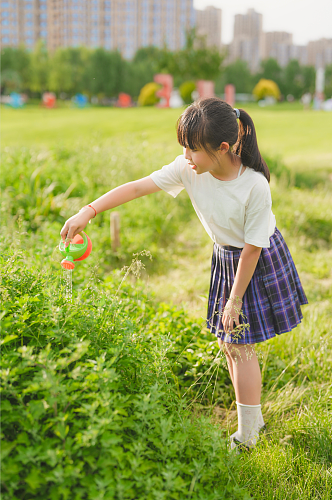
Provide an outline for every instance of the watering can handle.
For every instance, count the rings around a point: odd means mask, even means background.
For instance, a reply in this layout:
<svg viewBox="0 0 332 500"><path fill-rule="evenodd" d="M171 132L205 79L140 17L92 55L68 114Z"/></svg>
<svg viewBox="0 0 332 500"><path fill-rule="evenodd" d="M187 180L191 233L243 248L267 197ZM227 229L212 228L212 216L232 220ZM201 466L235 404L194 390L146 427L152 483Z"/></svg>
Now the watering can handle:
<svg viewBox="0 0 332 500"><path fill-rule="evenodd" d="M88 239L86 233L83 231L81 231L75 235L75 236L80 235L83 239L84 243L87 243L88 241ZM70 244L73 242L69 242L69 243L65 248L66 253L69 253L70 251ZM72 238L74 239L76 237Z"/></svg>

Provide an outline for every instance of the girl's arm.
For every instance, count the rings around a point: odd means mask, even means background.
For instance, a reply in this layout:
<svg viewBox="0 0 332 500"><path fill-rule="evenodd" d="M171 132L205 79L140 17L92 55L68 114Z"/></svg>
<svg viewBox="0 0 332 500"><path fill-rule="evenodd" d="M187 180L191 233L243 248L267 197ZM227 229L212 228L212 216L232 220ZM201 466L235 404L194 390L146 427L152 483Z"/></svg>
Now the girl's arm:
<svg viewBox="0 0 332 500"><path fill-rule="evenodd" d="M233 321L237 325L239 325L239 310L241 310L242 304L242 299L256 268L262 248L251 245L246 243L241 253L240 259L233 286L230 295L230 297L225 307L222 319L223 326L225 331L233 330ZM238 311L238 312L234 309L234 305Z"/></svg>
<svg viewBox="0 0 332 500"><path fill-rule="evenodd" d="M91 203L98 214L106 210L114 208L134 199L156 192L161 190L149 176L144 178L122 185L110 191ZM67 239L71 240L77 234L85 228L91 218L95 217L95 211L89 206L83 208L80 212L68 219L64 225L60 233L63 240Z"/></svg>

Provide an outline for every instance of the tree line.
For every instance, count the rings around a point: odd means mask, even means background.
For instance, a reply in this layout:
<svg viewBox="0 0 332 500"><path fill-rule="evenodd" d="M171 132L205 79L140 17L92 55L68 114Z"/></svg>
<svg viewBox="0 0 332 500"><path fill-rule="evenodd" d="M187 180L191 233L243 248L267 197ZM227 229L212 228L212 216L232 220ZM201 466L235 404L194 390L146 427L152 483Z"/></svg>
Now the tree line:
<svg viewBox="0 0 332 500"><path fill-rule="evenodd" d="M283 97L285 98L290 94L296 99L300 99L303 94L309 92L313 94L315 90L315 85L316 71L314 66L303 66L299 64L298 60L290 60L285 67L281 67L275 59L270 58L261 62L260 68L258 72L254 74L251 73L248 66L245 61L238 60L231 64L225 66L220 79L220 90L227 83L234 84L238 93L251 93L254 87L260 79L265 79L274 81L278 86ZM332 63L325 68L325 94L328 99L332 96Z"/></svg>
<svg viewBox="0 0 332 500"><path fill-rule="evenodd" d="M154 74L162 72L172 74L176 88L188 80L206 79L215 81L217 94L222 94L226 83L234 83L237 93L251 93L257 82L262 78L273 80L277 83L283 96L290 94L297 100L306 92L314 93L315 83L315 69L311 66L302 66L295 60L290 61L285 68L281 68L276 60L272 59L262 61L260 70L255 74L251 73L245 61L238 60L231 64L224 65L225 55L215 48L207 47L205 38L196 36L194 30L187 33L185 48L177 51L170 51L166 48L149 47L141 48L137 51L132 60L125 60L118 51L108 51L103 48L90 49L85 47L59 48L50 54L42 42L37 43L32 52L23 47L15 48L6 47L1 50L1 69L2 73L1 94L7 94L13 91L24 92L33 97L39 97L45 91L52 91L59 95L70 97L78 93L84 93L90 96L117 97L120 92L126 92L136 100L141 89L146 83L153 81ZM332 64L326 68L326 93L332 95Z"/></svg>

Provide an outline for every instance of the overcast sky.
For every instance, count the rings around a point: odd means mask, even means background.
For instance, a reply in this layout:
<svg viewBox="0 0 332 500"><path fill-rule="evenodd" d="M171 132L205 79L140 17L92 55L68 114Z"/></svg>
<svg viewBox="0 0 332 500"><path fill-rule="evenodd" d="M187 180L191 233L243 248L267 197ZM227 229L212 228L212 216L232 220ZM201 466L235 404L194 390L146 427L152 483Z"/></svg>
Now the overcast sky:
<svg viewBox="0 0 332 500"><path fill-rule="evenodd" d="M285 31L293 33L293 40L296 45L306 45L308 41L315 40L322 38L332 38L332 0L227 0L194 0L194 7L198 9L203 9L207 6L211 5L222 9L222 43L231 43L233 36L234 14L245 14L248 8L253 8L258 12L263 14L263 31Z"/></svg>

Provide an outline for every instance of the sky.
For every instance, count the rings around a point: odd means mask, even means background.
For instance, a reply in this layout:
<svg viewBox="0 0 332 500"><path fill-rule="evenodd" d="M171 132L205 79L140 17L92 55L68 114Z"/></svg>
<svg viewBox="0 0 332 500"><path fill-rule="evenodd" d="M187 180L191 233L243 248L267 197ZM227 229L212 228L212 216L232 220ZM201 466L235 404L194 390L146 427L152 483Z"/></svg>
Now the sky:
<svg viewBox="0 0 332 500"><path fill-rule="evenodd" d="M194 7L197 9L203 9L207 6L213 6L222 9L222 43L228 44L233 40L234 14L245 14L249 8L253 8L258 12L263 14L263 31L285 31L293 34L293 43L297 45L305 45L310 41L322 38L328 38L332 39L332 0L227 0L194 0Z"/></svg>

